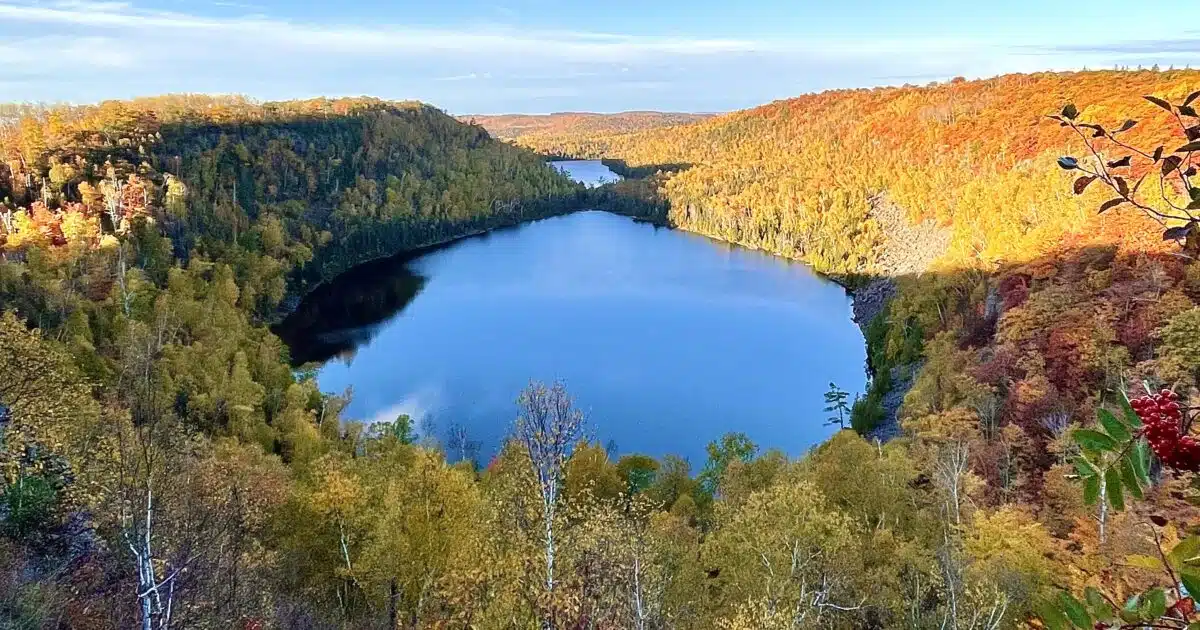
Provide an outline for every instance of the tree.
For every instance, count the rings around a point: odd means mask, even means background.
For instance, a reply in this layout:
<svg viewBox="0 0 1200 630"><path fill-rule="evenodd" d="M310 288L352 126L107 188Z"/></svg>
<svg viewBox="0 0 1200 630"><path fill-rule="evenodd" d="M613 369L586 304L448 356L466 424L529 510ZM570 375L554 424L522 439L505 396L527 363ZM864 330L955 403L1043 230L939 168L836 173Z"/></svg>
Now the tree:
<svg viewBox="0 0 1200 630"><path fill-rule="evenodd" d="M476 561L481 530L478 526L481 495L470 474L447 465L438 452L419 450L408 465L396 466L394 462L381 461L360 479L360 483L379 492L379 509L371 516L374 520L362 552L361 571L371 590L381 594L386 591L391 628L397 628L401 614L405 617L405 625L415 628L429 626L431 617L443 602L442 584L456 573L467 573Z"/></svg>
<svg viewBox="0 0 1200 630"><path fill-rule="evenodd" d="M731 605L727 628L781 628L820 627L830 617L842 617L852 621L864 602L853 594L852 584L858 569L852 522L846 515L830 507L819 491L810 483L787 480L751 495L744 505L734 508L718 505L716 520L720 525L708 546L707 561L719 569L716 578L725 590L723 600Z"/></svg>
<svg viewBox="0 0 1200 630"><path fill-rule="evenodd" d="M825 426L837 425L840 429L844 429L850 413L850 409L847 403L849 393L838 388L836 384L831 382L829 385L829 389L824 395L824 400L826 404L824 412L833 414L825 421Z"/></svg>
<svg viewBox="0 0 1200 630"><path fill-rule="evenodd" d="M536 381L530 383L517 399L521 412L513 426L513 437L526 451L535 477L541 501L545 579L546 593L553 594L555 587L556 538L555 532L566 466L575 446L582 439L584 417L560 381L549 387ZM547 616L543 621L543 628L555 627L553 616Z"/></svg>
<svg viewBox="0 0 1200 630"><path fill-rule="evenodd" d="M618 473L626 482L626 494L633 495L641 493L648 489L655 481L659 468L659 463L650 456L639 454L629 454L621 457L616 464Z"/></svg>
<svg viewBox="0 0 1200 630"><path fill-rule="evenodd" d="M380 422L373 424L370 428L371 435L376 439L407 445L415 444L416 439L412 419L408 414L399 414L393 422Z"/></svg>
<svg viewBox="0 0 1200 630"><path fill-rule="evenodd" d="M1082 483L1085 503L1100 503L1099 527L1103 530L1108 509L1120 512L1126 509L1126 494L1131 500L1142 499L1152 483L1151 466L1154 458L1177 473L1191 478L1191 499L1195 500L1200 481L1200 441L1189 435L1200 409L1179 405L1179 396L1169 390L1154 392L1131 400L1121 391L1118 396L1116 413L1104 408L1098 409L1095 427L1075 429L1072 436L1081 451L1074 461L1077 474L1072 476ZM1169 521L1160 515L1152 515L1147 526L1152 534L1156 556L1134 555L1125 560L1130 566L1158 572L1162 584L1133 594L1123 604L1094 586L1087 586L1081 599L1063 590L1045 601L1037 609L1043 622L1053 630L1072 628L1129 629L1149 627L1182 630L1195 628L1200 612L1196 609L1195 598L1200 592L1200 535L1185 536L1170 550L1164 549L1162 533Z"/></svg>
<svg viewBox="0 0 1200 630"><path fill-rule="evenodd" d="M706 447L708 458L703 468L697 477L697 481L702 491L710 497L716 496L723 477L730 464L736 461L746 462L753 458L758 449L757 445L745 434L740 432L726 433L719 441L710 442Z"/></svg>

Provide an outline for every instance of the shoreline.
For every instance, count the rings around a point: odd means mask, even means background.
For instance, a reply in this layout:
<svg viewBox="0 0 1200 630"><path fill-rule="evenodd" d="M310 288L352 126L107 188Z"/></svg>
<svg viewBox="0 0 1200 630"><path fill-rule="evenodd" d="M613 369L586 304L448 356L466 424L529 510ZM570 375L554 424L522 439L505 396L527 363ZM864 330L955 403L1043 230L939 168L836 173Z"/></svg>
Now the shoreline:
<svg viewBox="0 0 1200 630"><path fill-rule="evenodd" d="M674 224L666 217L636 212L622 212L604 207L603 198L593 198L584 205L534 218L474 229L464 233L435 240L410 248L360 261L330 278L321 280L309 286L290 288L280 306L265 323L273 330L283 325L295 313L306 298L354 270L386 261L403 264L469 239L484 238L493 233L516 229L543 220L589 211L598 211L627 217L635 221L699 236L723 245L762 253L788 262L802 264L818 278L838 285L850 299L850 319L858 327L866 353L871 353L868 328L885 310L898 291L897 277L906 273L923 273L935 256L913 255L908 238L937 236L938 226L931 224L910 225L901 209L881 194L871 199L869 218L878 221L884 228L885 239L880 257L884 272L876 276L822 273L797 256L748 243L729 240L716 235ZM877 397L882 416L879 422L862 433L865 438L887 441L901 434L899 410L921 366L917 364L889 367L890 387L884 392L871 392L877 375L871 375L869 364L864 371L863 396L869 392ZM587 190L612 189L609 185Z"/></svg>

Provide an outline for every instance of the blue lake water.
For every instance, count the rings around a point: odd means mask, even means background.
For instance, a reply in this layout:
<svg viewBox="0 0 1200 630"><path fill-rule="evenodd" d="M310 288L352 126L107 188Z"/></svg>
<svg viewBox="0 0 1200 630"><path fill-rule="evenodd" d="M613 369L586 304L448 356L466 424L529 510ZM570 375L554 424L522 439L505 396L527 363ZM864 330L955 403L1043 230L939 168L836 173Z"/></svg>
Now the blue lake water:
<svg viewBox="0 0 1200 630"><path fill-rule="evenodd" d="M592 187L621 180L621 177L612 171L598 160L563 160L551 162L551 165L573 179Z"/></svg>
<svg viewBox="0 0 1200 630"><path fill-rule="evenodd" d="M864 341L851 319L850 300L843 289L796 263L614 215L589 210L461 241L411 260L382 261L354 270L308 298L295 315L307 321L284 335L300 360L324 361L317 376L323 391L354 390L348 416L366 421L392 420L402 412L414 417L425 435L446 443L450 433L469 436L484 462L503 440L516 416L515 398L530 379L562 380L587 415L592 437L621 453L680 454L701 465L706 443L729 431L743 431L763 448L778 448L797 456L835 430L824 425L823 395L831 381L854 394L864 388Z"/></svg>

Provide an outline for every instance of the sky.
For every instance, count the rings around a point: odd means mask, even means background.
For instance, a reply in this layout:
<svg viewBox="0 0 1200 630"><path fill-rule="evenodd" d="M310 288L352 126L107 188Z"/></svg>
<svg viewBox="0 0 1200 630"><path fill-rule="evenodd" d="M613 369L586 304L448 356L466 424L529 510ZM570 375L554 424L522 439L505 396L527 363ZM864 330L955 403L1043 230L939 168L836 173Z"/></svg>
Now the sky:
<svg viewBox="0 0 1200 630"><path fill-rule="evenodd" d="M1006 73L1145 65L1200 67L1200 26L1177 0L1003 0L608 0L600 3L562 0L327 0L296 3L279 0L0 0L0 101L87 102L174 92L239 93L261 100L358 95L426 101L454 114L651 110L725 112L820 90L988 77Z"/></svg>

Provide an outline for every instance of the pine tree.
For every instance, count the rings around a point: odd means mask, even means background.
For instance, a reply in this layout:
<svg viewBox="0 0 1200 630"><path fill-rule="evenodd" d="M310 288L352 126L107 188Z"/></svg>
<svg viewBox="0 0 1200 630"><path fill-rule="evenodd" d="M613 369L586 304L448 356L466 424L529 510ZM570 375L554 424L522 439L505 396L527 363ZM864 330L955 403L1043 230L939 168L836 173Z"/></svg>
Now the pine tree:
<svg viewBox="0 0 1200 630"><path fill-rule="evenodd" d="M849 416L849 408L847 404L848 392L840 389L836 384L831 382L828 390L823 397L827 405L823 411L834 415L829 416L824 424L825 426L836 425L841 429L845 428L846 421Z"/></svg>

